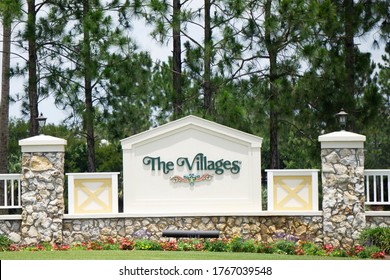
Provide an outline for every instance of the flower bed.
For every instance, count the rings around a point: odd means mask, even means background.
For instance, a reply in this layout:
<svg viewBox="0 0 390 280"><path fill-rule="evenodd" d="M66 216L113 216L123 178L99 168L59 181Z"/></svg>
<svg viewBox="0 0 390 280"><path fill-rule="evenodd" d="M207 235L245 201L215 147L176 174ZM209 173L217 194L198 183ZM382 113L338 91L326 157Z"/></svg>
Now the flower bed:
<svg viewBox="0 0 390 280"><path fill-rule="evenodd" d="M148 250L171 251L200 251L223 252L243 252L273 254L298 255L328 256L366 258L381 259L385 259L385 252L376 246L363 246L357 245L348 250L333 247L331 244L325 244L321 246L309 241L301 241L303 240L294 241L290 239L280 239L273 242L260 242L249 239L245 240L238 236L231 239L222 238L214 239L183 239L179 241L175 239L157 241L148 239L133 239L123 238L115 239L111 237L103 241L91 241L72 245L43 243L26 246L12 244L7 247L2 247L3 250L10 251L55 251L78 250Z"/></svg>

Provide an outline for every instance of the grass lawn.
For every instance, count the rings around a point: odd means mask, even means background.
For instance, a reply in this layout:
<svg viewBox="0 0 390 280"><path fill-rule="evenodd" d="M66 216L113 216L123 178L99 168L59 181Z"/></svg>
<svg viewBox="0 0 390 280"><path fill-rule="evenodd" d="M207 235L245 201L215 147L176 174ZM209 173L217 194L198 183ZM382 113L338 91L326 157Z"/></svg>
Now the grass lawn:
<svg viewBox="0 0 390 280"><path fill-rule="evenodd" d="M14 252L0 252L0 259L3 260L347 260L352 258L342 258L319 256L304 256L288 255L270 254L248 253L214 252L182 251L151 251L135 250L131 251L109 250L102 251L42 251L30 252L26 251Z"/></svg>

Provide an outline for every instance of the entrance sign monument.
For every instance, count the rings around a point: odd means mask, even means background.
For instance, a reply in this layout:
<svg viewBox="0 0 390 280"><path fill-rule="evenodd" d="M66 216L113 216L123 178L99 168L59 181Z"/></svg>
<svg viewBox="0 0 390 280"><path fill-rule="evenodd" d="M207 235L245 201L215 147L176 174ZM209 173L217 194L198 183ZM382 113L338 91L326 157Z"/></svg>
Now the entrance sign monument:
<svg viewBox="0 0 390 280"><path fill-rule="evenodd" d="M335 132L319 136L321 146L322 210L318 209L318 170L267 170L268 188L268 210L261 211L261 138L193 116L188 116L122 140L123 156L123 213L118 206L117 172L103 173L68 173L68 214L65 213L64 194L64 165L66 140L44 135L36 136L18 141L22 150L22 174L0 174L0 180L4 182L4 205L0 205L4 209L21 209L22 214L0 215L0 234L9 237L16 244L30 245L42 242L69 244L114 238L131 238L144 236L156 240L162 237L200 234L225 238L240 236L245 239L269 242L280 236L293 236L301 240L312 240L316 243L328 244L348 250L359 243L359 235L365 227L390 227L389 211L367 211L365 205L386 203L384 182L388 179L387 170L367 171L364 167L364 144L366 136L345 131Z"/></svg>
<svg viewBox="0 0 390 280"><path fill-rule="evenodd" d="M261 150L262 138L239 131L222 125L193 116L189 116L180 119L122 140L123 155L124 205L124 212L142 215L184 216L189 215L253 214L261 212Z"/></svg>

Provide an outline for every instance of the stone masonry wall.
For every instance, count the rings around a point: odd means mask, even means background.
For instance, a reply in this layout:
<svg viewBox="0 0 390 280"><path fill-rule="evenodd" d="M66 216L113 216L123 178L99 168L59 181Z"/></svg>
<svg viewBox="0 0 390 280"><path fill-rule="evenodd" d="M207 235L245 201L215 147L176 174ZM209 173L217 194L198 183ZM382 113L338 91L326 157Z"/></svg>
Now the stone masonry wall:
<svg viewBox="0 0 390 280"><path fill-rule="evenodd" d="M2 235L6 236L10 239L15 243L17 244L21 242L21 230L20 232L21 224L21 220L0 220L0 235Z"/></svg>
<svg viewBox="0 0 390 280"><path fill-rule="evenodd" d="M359 234L365 226L364 195L364 154L363 149L322 149L321 153L322 163L323 213L324 221L323 227L324 233L324 243L331 243L335 246L344 248L348 248L358 243Z"/></svg>
<svg viewBox="0 0 390 280"><path fill-rule="evenodd" d="M367 228L382 227L390 227L390 216L370 216L366 215L366 226Z"/></svg>
<svg viewBox="0 0 390 280"><path fill-rule="evenodd" d="M162 231L168 229L195 230L219 230L221 233L220 237L231 238L237 234L245 239L254 239L260 241L271 241L277 238L284 238L289 237L299 239L308 239L318 243L322 243L322 217L318 216L296 217L268 216L260 217L224 217L217 216L213 217L183 217L139 218L96 219L64 219L63 239L64 243L69 244L93 240L104 240L110 237L119 238L123 237L132 238L145 238L157 239L161 238Z"/></svg>
<svg viewBox="0 0 390 280"><path fill-rule="evenodd" d="M162 230L169 229L186 229L221 230L221 237L233 237L236 233L245 238L252 238L257 240L268 241L288 235L302 239L307 239L319 243L323 243L322 226L322 216L291 217L293 216L259 216L257 217L187 217L165 218L118 218L86 219L73 219L65 218L63 229L63 242L69 244L88 241L89 240L104 240L111 236L118 238L122 237L145 238L160 239ZM21 220L0 220L0 235L6 235L17 244L21 241ZM390 216L371 216L367 215L366 227L390 227Z"/></svg>
<svg viewBox="0 0 390 280"><path fill-rule="evenodd" d="M62 243L62 221L64 213L64 201L63 197L64 187L64 152L56 152L54 153L23 153L22 164L21 201L23 206L21 230L21 238L26 245L43 241L50 242Z"/></svg>

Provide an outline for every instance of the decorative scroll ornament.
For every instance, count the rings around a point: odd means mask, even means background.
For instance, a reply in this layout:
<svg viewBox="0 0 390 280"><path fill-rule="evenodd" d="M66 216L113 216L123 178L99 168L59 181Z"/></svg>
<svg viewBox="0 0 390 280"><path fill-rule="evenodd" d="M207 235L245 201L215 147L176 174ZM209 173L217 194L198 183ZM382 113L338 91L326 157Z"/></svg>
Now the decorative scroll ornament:
<svg viewBox="0 0 390 280"><path fill-rule="evenodd" d="M183 177L177 175L170 177L170 180L174 183L189 183L191 187L192 186L197 182L206 181L210 181L213 177L213 175L209 174L205 174L201 176L200 175L196 175L192 173L191 174L183 176Z"/></svg>

